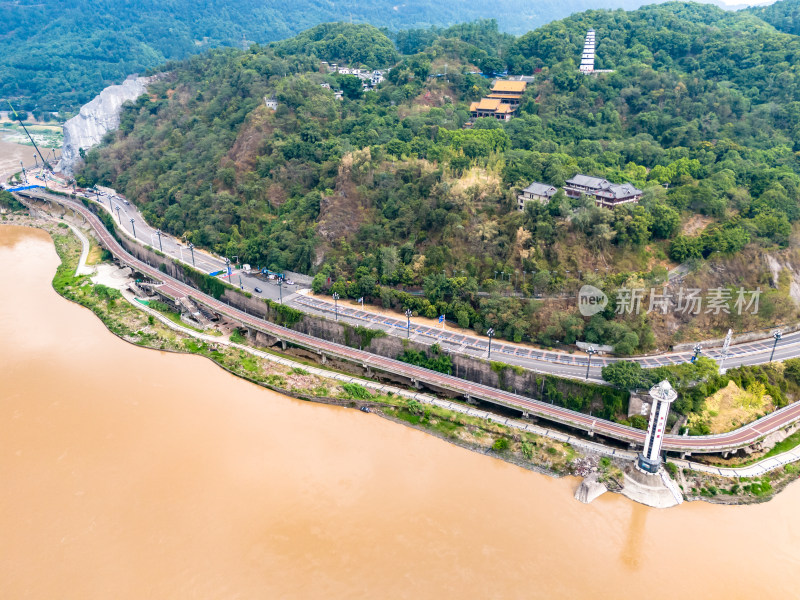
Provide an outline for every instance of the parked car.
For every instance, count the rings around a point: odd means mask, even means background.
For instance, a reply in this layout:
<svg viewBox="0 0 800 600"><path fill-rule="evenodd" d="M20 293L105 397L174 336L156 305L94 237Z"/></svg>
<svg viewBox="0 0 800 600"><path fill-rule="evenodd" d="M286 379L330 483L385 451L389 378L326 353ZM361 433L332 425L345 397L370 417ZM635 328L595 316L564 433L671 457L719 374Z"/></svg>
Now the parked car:
<svg viewBox="0 0 800 600"><path fill-rule="evenodd" d="M294 285L294 284L293 280L289 279L286 279L285 282L288 285Z"/></svg>
<svg viewBox="0 0 800 600"><path fill-rule="evenodd" d="M259 293L263 293L262 292L261 288L257 287L255 287L254 290L255 292L261 294Z"/></svg>

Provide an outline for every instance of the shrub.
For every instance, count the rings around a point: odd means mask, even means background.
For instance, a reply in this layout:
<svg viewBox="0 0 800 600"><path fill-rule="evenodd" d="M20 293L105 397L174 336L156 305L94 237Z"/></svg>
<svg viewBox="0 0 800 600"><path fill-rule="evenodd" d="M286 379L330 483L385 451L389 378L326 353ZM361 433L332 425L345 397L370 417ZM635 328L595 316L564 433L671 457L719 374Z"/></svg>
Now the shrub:
<svg viewBox="0 0 800 600"><path fill-rule="evenodd" d="M343 383L341 386L347 397L358 400L370 400L374 398L373 394L365 387L358 384L350 383Z"/></svg>
<svg viewBox="0 0 800 600"><path fill-rule="evenodd" d="M533 456L533 445L528 442L522 442L521 446L521 450L522 454L526 459L531 460Z"/></svg>
<svg viewBox="0 0 800 600"><path fill-rule="evenodd" d="M502 452L507 450L509 446L509 441L505 438L500 437L492 444L492 449L497 452Z"/></svg>

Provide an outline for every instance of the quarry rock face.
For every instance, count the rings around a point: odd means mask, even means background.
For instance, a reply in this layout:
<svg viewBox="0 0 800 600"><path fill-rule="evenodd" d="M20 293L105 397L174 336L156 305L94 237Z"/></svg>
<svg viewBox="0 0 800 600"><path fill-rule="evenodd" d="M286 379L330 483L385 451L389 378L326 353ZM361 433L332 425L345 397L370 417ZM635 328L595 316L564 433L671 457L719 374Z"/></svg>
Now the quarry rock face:
<svg viewBox="0 0 800 600"><path fill-rule="evenodd" d="M80 149L87 151L100 142L105 134L119 126L122 103L135 100L146 91L146 87L154 78L132 76L119 85L113 85L106 88L97 96L81 108L79 114L67 121L63 126L64 138L61 159L56 167L56 171L72 175L81 162Z"/></svg>

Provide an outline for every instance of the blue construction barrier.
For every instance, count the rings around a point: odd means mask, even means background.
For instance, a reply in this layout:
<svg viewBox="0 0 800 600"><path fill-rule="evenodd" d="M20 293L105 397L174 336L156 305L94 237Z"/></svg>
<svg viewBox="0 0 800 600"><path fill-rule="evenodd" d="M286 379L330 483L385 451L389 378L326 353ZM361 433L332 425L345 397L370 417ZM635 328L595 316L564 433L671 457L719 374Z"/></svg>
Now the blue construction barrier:
<svg viewBox="0 0 800 600"><path fill-rule="evenodd" d="M28 185L26 186L22 186L14 188L9 188L7 191L13 192L18 191L22 191L31 189L40 188L45 189L45 186L37 185Z"/></svg>

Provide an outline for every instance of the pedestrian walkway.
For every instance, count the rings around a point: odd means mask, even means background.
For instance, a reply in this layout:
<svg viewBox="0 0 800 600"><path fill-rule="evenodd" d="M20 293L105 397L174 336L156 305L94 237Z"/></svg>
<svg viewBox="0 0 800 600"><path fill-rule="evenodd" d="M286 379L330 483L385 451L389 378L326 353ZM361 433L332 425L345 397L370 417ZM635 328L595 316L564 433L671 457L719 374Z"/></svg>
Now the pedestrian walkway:
<svg viewBox="0 0 800 600"><path fill-rule="evenodd" d="M638 452L610 447L549 428L542 427L528 421L506 417L478 409L469 405L438 398L434 396L349 375L311 366L214 336L200 333L176 324L160 313L135 301L132 293L126 290L122 294L131 304L153 316L167 327L208 343L227 345L242 350L262 359L291 368L298 368L320 377L347 383L356 383L380 394L392 394L449 410L453 412L486 420L518 430L527 432L568 444L583 451L607 456L631 462L636 460ZM689 468L696 471L733 478L759 476L790 463L800 460L800 447L746 467L730 468L718 467L680 459L668 459L680 468Z"/></svg>

